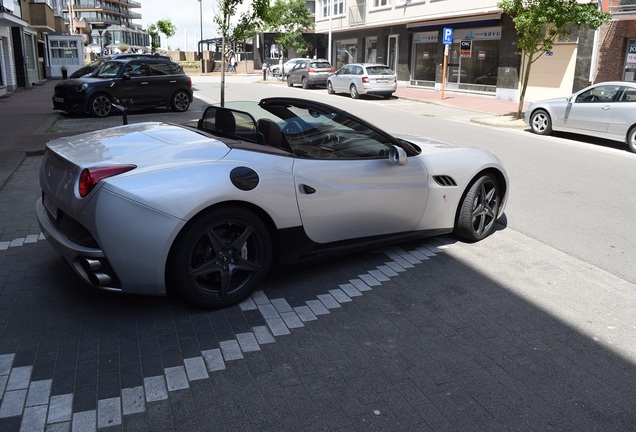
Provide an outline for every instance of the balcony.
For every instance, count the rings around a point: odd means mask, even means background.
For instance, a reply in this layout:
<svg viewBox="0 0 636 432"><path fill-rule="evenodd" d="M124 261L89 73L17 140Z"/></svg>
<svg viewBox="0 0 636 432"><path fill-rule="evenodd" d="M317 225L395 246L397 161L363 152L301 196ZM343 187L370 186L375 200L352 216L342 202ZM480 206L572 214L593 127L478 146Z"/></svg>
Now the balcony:
<svg viewBox="0 0 636 432"><path fill-rule="evenodd" d="M611 13L614 20L632 20L636 19L636 0L609 0L609 12Z"/></svg>
<svg viewBox="0 0 636 432"><path fill-rule="evenodd" d="M366 21L366 3L361 3L353 6L349 7L348 15L349 21L349 27L353 27L364 26Z"/></svg>

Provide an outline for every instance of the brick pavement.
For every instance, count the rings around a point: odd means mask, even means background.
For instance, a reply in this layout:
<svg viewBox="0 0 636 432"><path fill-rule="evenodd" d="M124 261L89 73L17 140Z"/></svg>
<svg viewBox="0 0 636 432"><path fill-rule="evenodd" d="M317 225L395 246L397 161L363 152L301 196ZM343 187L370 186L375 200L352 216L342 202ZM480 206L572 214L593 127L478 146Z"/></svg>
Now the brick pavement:
<svg viewBox="0 0 636 432"><path fill-rule="evenodd" d="M0 234L0 431L174 431L254 430L325 431L463 431L467 430L578 431L636 430L636 380L633 318L634 286L506 228L478 244L457 243L451 236L415 242L300 267L268 279L260 292L240 306L212 312L195 308L174 297L125 296L88 290L39 235L31 210L39 192L35 178L40 158L30 156L0 192L1 219L9 209L22 224ZM615 338L619 331L628 335L627 344Z"/></svg>

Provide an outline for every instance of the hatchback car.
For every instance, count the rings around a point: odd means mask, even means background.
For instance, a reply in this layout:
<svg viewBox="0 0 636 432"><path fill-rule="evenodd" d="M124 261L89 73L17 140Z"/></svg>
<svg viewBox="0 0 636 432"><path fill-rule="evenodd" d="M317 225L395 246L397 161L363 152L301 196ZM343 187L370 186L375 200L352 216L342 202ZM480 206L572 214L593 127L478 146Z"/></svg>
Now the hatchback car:
<svg viewBox="0 0 636 432"><path fill-rule="evenodd" d="M116 54L104 56L101 57L89 64L79 69L71 74L69 78L78 78L83 77L89 75L98 69L110 60L119 59L146 58L160 58L170 60L171 57L157 54L129 53L123 53L121 54Z"/></svg>
<svg viewBox="0 0 636 432"><path fill-rule="evenodd" d="M271 66L271 71L273 76L277 77L278 75L282 79L286 79L287 75L288 75L290 70L297 64L306 60L302 58L294 58L296 59L291 59L284 63L282 66L283 69L282 72L280 70L282 65L278 64Z"/></svg>
<svg viewBox="0 0 636 432"><path fill-rule="evenodd" d="M112 60L104 64L98 71L87 77L62 81L56 85L53 98L54 109L67 112L88 113L97 117L109 116L113 108L112 103L118 100L124 102L129 109L140 109L152 107L170 107L173 111L182 112L188 109L193 97L191 80L177 63L163 59L131 59L127 60Z"/></svg>
<svg viewBox="0 0 636 432"><path fill-rule="evenodd" d="M363 94L375 94L380 95L387 99L391 98L397 87L397 78L395 74L391 69L384 65L367 63L359 63L357 64L349 64L342 67L333 75L329 77L327 84L327 89L330 94L339 93L349 93L353 99L357 99Z"/></svg>
<svg viewBox="0 0 636 432"><path fill-rule="evenodd" d="M304 59L303 61L296 64L289 72L287 76L287 83L289 87L299 84L305 89L317 86L325 86L328 78L335 70L327 60L321 59Z"/></svg>
<svg viewBox="0 0 636 432"><path fill-rule="evenodd" d="M545 135L555 131L568 132L597 137L626 143L629 151L636 152L636 83L630 82L605 82L590 86L567 97L539 101L530 104L525 113L525 121L536 134Z"/></svg>

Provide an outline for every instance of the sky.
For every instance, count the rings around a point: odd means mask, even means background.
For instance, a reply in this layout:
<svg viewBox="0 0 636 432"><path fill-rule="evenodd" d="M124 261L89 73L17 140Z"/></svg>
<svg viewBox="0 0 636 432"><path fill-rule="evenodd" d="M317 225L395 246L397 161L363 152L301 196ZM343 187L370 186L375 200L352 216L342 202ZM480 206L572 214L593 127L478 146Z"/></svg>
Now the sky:
<svg viewBox="0 0 636 432"><path fill-rule="evenodd" d="M145 29L151 24L163 19L168 19L176 28L176 34L167 41L165 35L160 35L162 42L161 47L165 49L169 48L173 50L179 49L183 51L196 51L196 44L200 38L201 20L203 24L203 39L209 39L217 36L216 27L213 22L213 11L217 4L218 0L202 0L201 7L198 0L138 0L142 8L135 8L130 11L142 14L142 19L133 21L133 23L142 25ZM199 14L201 9L203 13Z"/></svg>

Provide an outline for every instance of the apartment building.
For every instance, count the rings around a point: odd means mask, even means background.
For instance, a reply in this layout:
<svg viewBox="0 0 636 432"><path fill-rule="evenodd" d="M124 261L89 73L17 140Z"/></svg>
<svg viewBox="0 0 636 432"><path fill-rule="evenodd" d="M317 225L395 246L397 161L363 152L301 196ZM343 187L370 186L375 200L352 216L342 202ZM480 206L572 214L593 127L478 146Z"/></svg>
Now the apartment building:
<svg viewBox="0 0 636 432"><path fill-rule="evenodd" d="M442 42L442 29L447 28L453 29L453 39L448 51L445 89L493 94L498 98L517 101L519 97L519 85L524 66L516 47L517 36L512 20L497 7L497 0L316 0L315 13L315 33L328 35L331 61L338 66L353 61L378 62L387 64L396 71L401 84L441 89L445 48ZM597 37L594 31L582 30L556 42L553 50L534 64L526 96L528 100L569 93L589 83L592 79L591 68L595 58ZM621 0L604 0L616 3Z"/></svg>
<svg viewBox="0 0 636 432"><path fill-rule="evenodd" d="M636 0L602 0L603 10L612 13L612 22L601 28L598 37L598 54L593 69L593 82L611 81L609 80L636 81Z"/></svg>
<svg viewBox="0 0 636 432"><path fill-rule="evenodd" d="M133 20L141 19L142 15L132 9L142 8L140 2L132 0L75 0L63 3L63 15L67 22L71 15L74 19L74 29L73 33L86 35L86 45L89 52L95 54L118 52L118 47L122 44L129 46L131 50L142 52L150 49L150 36L139 24L134 24Z"/></svg>

